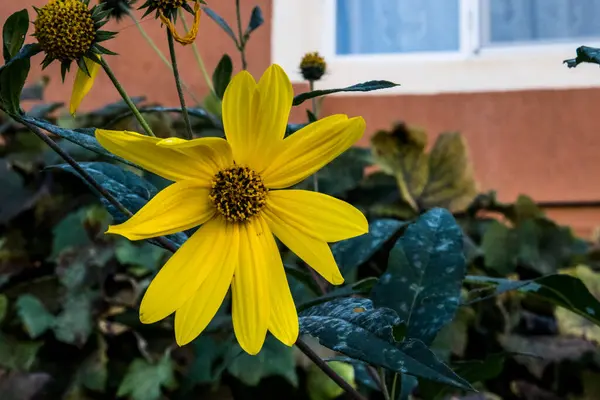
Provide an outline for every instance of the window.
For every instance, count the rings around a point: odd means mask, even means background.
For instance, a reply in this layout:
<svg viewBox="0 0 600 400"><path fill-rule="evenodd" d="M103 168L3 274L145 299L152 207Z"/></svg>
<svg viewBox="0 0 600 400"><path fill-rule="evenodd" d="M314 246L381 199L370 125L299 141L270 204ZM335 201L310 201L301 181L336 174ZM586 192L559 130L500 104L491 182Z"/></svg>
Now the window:
<svg viewBox="0 0 600 400"><path fill-rule="evenodd" d="M336 0L336 51L338 55L356 54L455 51L459 51L459 0Z"/></svg>
<svg viewBox="0 0 600 400"><path fill-rule="evenodd" d="M482 45L487 46L566 42L572 42L576 39L591 39L600 37L600 0L484 0L482 4Z"/></svg>
<svg viewBox="0 0 600 400"><path fill-rule="evenodd" d="M274 61L282 65L295 81L302 81L298 71L298 63L304 53L317 50L327 58L330 73L316 85L323 89L348 85L372 79L387 79L403 85L384 93L425 94L429 93L588 87L600 86L600 73L592 66L579 67L576 72L562 65L562 60L574 57L576 47L583 44L600 48L600 0L273 0L272 56Z"/></svg>

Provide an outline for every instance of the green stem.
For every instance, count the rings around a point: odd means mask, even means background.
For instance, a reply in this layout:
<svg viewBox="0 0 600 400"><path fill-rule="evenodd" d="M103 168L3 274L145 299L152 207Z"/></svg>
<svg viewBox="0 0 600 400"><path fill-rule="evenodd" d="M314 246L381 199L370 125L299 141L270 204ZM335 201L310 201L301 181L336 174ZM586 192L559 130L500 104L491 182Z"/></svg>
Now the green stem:
<svg viewBox="0 0 600 400"><path fill-rule="evenodd" d="M100 64L125 102L128 106L147 135L155 137L155 135L150 127L137 108L131 99L127 94L106 62L103 57L99 57L100 61Z"/></svg>
<svg viewBox="0 0 600 400"><path fill-rule="evenodd" d="M387 387L385 374L385 370L381 367L380 366L378 370L379 374L379 377L381 385L382 392L384 397L384 400L391 400Z"/></svg>
<svg viewBox="0 0 600 400"><path fill-rule="evenodd" d="M200 53L197 46L195 42L193 42L192 45L193 52L202 74L205 80L207 85L212 92L214 92L214 87L211 79L208 73ZM188 31L188 27L184 12L183 12L181 8L179 10L179 15L184 27L185 31Z"/></svg>
<svg viewBox="0 0 600 400"><path fill-rule="evenodd" d="M316 102L316 98L313 97L311 100L312 100L312 112L313 114L316 118L318 121L319 115L318 117L319 112L318 107ZM318 173L319 172L315 172L313 175L313 181L314 191L319 193ZM310 91L314 91L314 82L313 80L309 80L309 89Z"/></svg>
<svg viewBox="0 0 600 400"><path fill-rule="evenodd" d="M136 26L138 30L145 40L153 50L168 68L172 71L172 66L171 64L163 53L158 47L152 39L147 33L135 16L132 11L124 6L121 6L124 12L132 19ZM182 85L196 103L200 103L199 101L190 88L183 80Z"/></svg>
<svg viewBox="0 0 600 400"><path fill-rule="evenodd" d="M367 400L361 394L339 375L322 359L304 342L299 338L298 339L295 344L299 350L303 352L306 356L330 378L348 394L352 399L359 400Z"/></svg>
<svg viewBox="0 0 600 400"><path fill-rule="evenodd" d="M396 397L397 383L399 375L398 373L394 373L394 375L392 383L391 393L390 397L395 400Z"/></svg>
<svg viewBox="0 0 600 400"><path fill-rule="evenodd" d="M245 48L246 42L243 36L242 29L241 13L240 6L240 0L236 0L236 11L238 31L239 40L238 45L238 49L240 53L242 62L242 66L243 70L247 70L247 64L245 52Z"/></svg>
<svg viewBox="0 0 600 400"><path fill-rule="evenodd" d="M187 139L190 140L193 138L193 132L186 105L184 95L182 90L180 78L177 63L174 41L173 37L169 29L166 29L172 65L173 73L175 80L177 91L179 98L183 116L186 127L187 135Z"/></svg>

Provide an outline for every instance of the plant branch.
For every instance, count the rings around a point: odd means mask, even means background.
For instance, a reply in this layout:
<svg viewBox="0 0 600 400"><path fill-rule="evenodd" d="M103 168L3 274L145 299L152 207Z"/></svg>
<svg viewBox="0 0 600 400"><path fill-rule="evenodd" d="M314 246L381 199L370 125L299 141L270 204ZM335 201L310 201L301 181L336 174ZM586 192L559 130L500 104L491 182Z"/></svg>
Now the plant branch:
<svg viewBox="0 0 600 400"><path fill-rule="evenodd" d="M303 341L299 337L295 344L298 348L303 353L331 379L345 391L352 399L359 400L368 400L363 396L345 380L340 376L322 359Z"/></svg>
<svg viewBox="0 0 600 400"><path fill-rule="evenodd" d="M240 4L240 0L236 0L236 12L238 31L239 40L238 41L238 49L240 53L242 62L242 66L243 70L247 70L247 64L245 52L246 41L243 36L242 27L241 15Z"/></svg>
<svg viewBox="0 0 600 400"><path fill-rule="evenodd" d="M391 400L388 390L385 377L385 370L381 367L379 367L379 373L380 383L382 391L384 398L384 400Z"/></svg>
<svg viewBox="0 0 600 400"><path fill-rule="evenodd" d="M129 218L134 214L121 203L109 192L103 187L86 171L67 153L53 140L49 136L44 133L37 127L17 116L10 115L16 120L24 125L61 157L69 165L92 187L112 205ZM173 245L171 241L163 237L159 237L154 239L164 247L173 252L177 251L177 247Z"/></svg>
<svg viewBox="0 0 600 400"><path fill-rule="evenodd" d="M214 94L214 87L211 79L208 73L196 43L197 42L192 42L192 49L196 60L202 73L208 87ZM188 27L184 12L179 7L179 16L182 22L185 31L188 31ZM194 100L199 104L201 103L194 99Z"/></svg>
<svg viewBox="0 0 600 400"><path fill-rule="evenodd" d="M183 116L186 127L187 137L188 141L189 140L193 139L193 133L185 101L185 98L182 90L181 83L177 62L175 49L173 36L170 30L166 29L169 48L172 65L172 69L175 80L177 91L179 98Z"/></svg>
<svg viewBox="0 0 600 400"><path fill-rule="evenodd" d="M137 108L131 99L127 94L106 62L103 57L99 57L99 61L104 70L123 99L128 106L147 135L155 137L155 135L150 127Z"/></svg>

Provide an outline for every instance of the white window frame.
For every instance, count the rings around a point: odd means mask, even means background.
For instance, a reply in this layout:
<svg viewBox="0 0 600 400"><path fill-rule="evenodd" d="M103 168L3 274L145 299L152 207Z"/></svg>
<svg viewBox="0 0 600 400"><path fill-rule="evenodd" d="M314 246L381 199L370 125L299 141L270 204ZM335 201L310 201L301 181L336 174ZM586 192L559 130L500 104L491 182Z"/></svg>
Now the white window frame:
<svg viewBox="0 0 600 400"><path fill-rule="evenodd" d="M294 83L304 82L299 70L299 62L306 52L318 51L327 59L328 73L314 85L319 89L338 88L369 80L382 79L400 83L401 87L368 93L372 95L422 94L553 89L567 89L600 87L600 72L598 66L591 64L581 64L575 69L569 69L561 61L575 57L575 49L583 44L594 47L600 47L600 40L553 43L497 45L481 48L481 8L484 0L460 0L460 41L459 52L433 52L394 54L337 55L335 51L336 39L336 0L273 0L272 61L285 69ZM363 95L367 93L345 93L342 95Z"/></svg>

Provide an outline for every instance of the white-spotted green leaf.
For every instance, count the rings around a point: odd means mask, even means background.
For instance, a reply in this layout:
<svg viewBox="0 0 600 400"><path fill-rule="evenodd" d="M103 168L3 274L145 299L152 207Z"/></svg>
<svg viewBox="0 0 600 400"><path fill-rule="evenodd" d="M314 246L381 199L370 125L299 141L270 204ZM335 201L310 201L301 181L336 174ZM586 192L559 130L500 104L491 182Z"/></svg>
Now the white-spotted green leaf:
<svg viewBox="0 0 600 400"><path fill-rule="evenodd" d="M375 306L392 308L407 325L406 337L420 340L429 345L442 327L452 320L460 303L460 292L466 266L463 250L462 232L453 217L447 210L436 208L423 215L414 223L410 225L391 251L387 270L381 277L371 294Z"/></svg>
<svg viewBox="0 0 600 400"><path fill-rule="evenodd" d="M316 337L323 346L352 358L364 361L372 365L385 368L395 372L408 374L470 390L471 386L436 357L421 341L412 339L401 342L396 342L393 336L394 327L400 325L402 321L393 310L385 308L374 309L371 301L367 299L353 298L335 300L318 305L301 312L299 316L301 333Z"/></svg>

